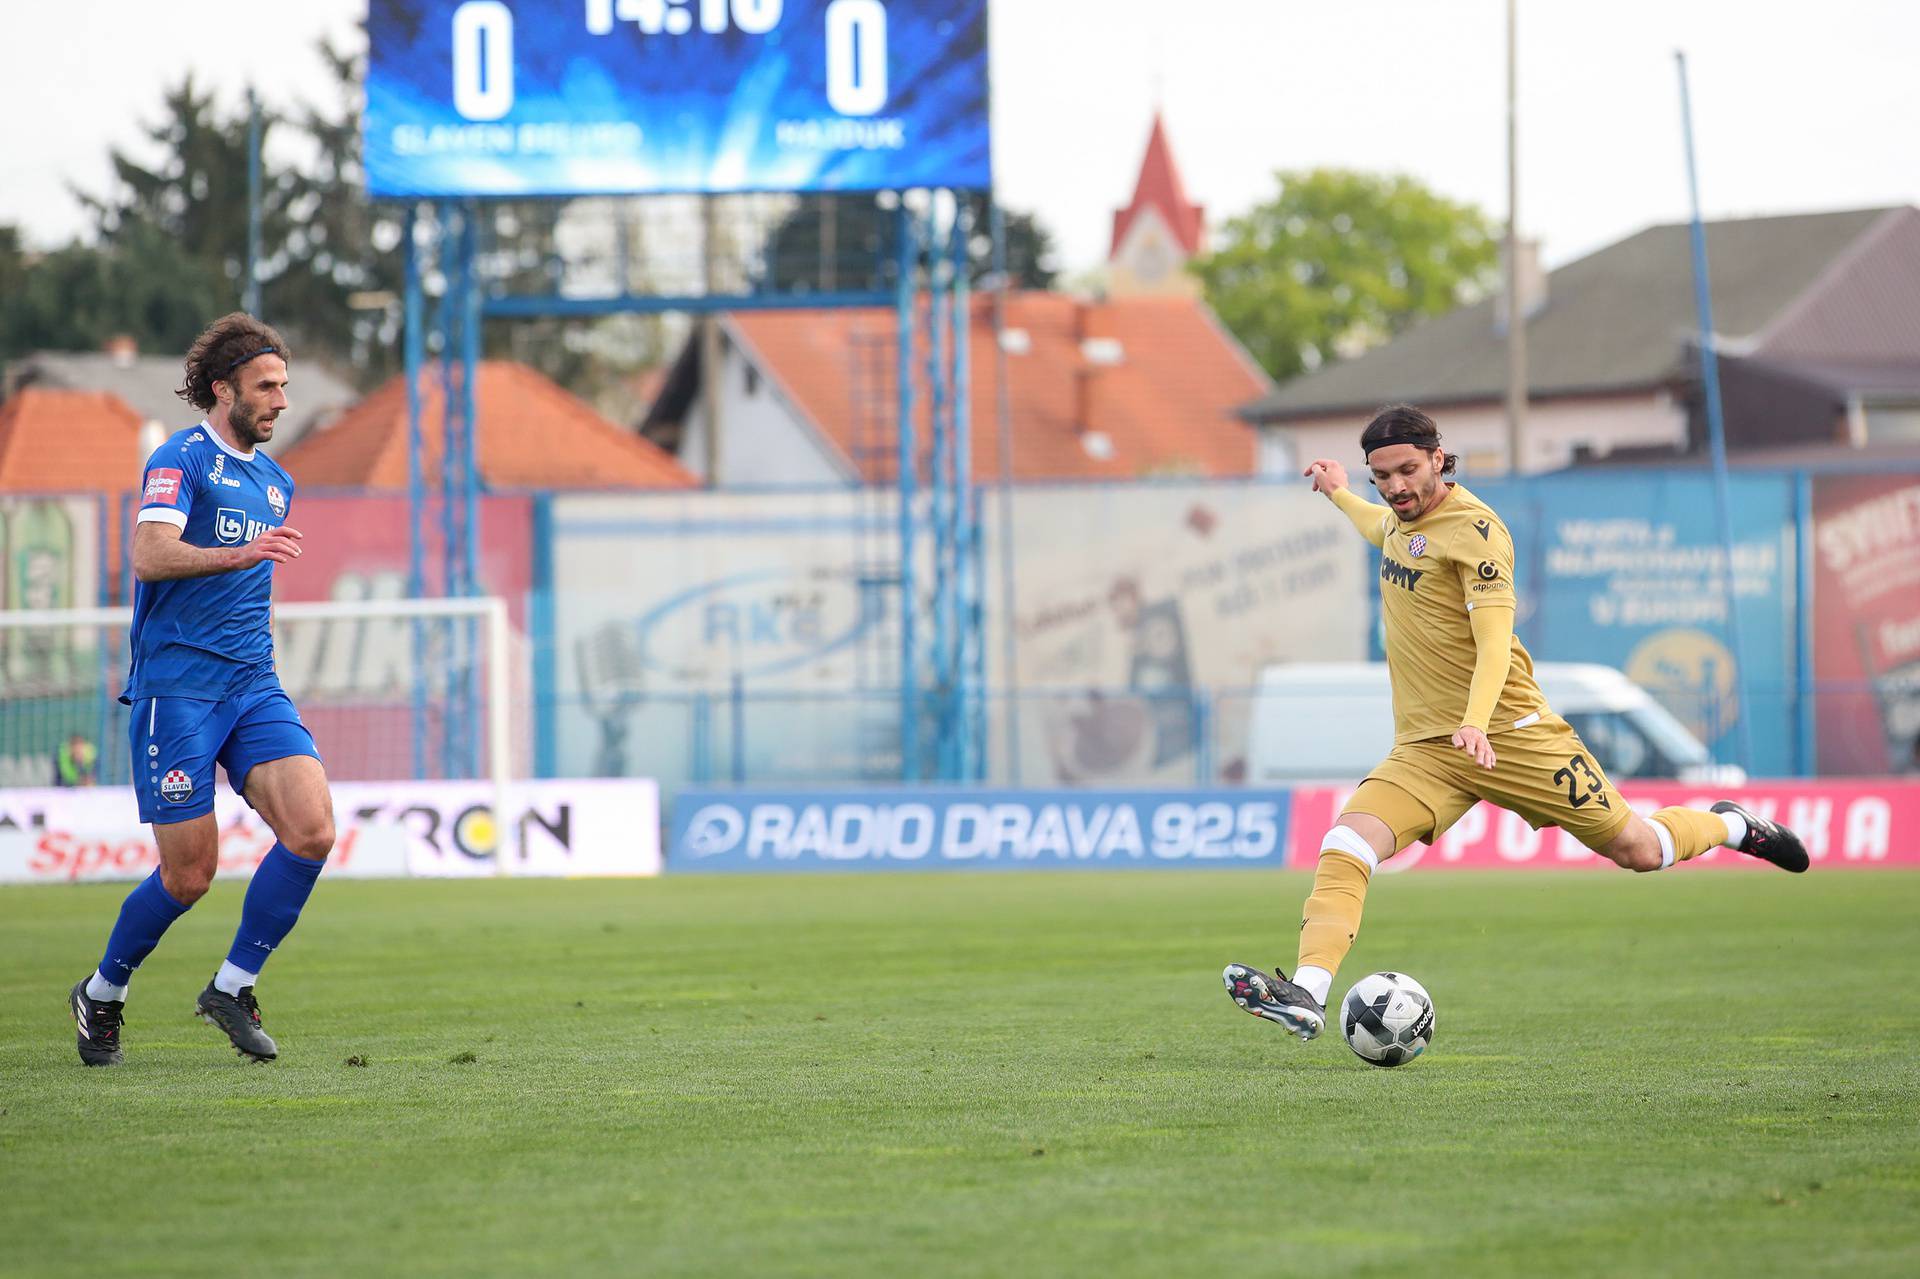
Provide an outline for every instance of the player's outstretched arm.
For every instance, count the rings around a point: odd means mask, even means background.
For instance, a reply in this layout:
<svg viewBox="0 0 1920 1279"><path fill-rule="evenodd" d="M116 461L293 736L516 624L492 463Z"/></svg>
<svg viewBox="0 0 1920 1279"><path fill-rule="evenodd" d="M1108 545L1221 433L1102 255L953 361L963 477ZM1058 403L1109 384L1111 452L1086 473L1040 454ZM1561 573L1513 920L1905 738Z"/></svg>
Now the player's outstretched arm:
<svg viewBox="0 0 1920 1279"><path fill-rule="evenodd" d="M1360 533L1375 547L1383 547L1386 535L1386 510L1378 504L1365 500L1351 490L1344 467L1336 461L1316 458L1302 474L1312 479L1314 491L1324 494L1352 521Z"/></svg>
<svg viewBox="0 0 1920 1279"><path fill-rule="evenodd" d="M1470 614L1470 626L1475 642L1476 656L1463 723L1453 735L1452 744L1468 753L1484 768L1492 769L1498 760L1487 736L1488 727L1511 666L1515 611L1509 604L1475 605Z"/></svg>
<svg viewBox="0 0 1920 1279"><path fill-rule="evenodd" d="M196 547L181 540L182 529L168 522L149 520L136 525L133 549L134 575L143 583L207 576L248 569L266 560L284 564L299 556L301 535L297 530L283 526L272 529L244 545L235 547Z"/></svg>

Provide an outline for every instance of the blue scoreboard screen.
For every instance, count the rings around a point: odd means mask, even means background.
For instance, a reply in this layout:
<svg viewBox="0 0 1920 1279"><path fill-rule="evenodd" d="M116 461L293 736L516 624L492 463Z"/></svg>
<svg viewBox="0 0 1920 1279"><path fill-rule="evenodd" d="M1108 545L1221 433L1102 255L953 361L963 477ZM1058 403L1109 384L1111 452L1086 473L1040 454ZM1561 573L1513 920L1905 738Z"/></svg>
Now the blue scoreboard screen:
<svg viewBox="0 0 1920 1279"><path fill-rule="evenodd" d="M371 0L364 157L370 193L377 198L762 191L842 191L936 187L983 190L990 186L986 0Z"/></svg>

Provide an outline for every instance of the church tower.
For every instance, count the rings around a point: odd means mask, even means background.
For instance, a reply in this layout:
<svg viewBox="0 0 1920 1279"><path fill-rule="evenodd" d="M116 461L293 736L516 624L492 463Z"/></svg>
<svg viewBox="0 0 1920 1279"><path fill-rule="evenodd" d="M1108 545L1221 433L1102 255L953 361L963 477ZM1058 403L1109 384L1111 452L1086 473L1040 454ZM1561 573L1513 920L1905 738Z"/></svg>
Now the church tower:
<svg viewBox="0 0 1920 1279"><path fill-rule="evenodd" d="M1151 295L1199 297L1199 282L1183 270L1185 263L1200 252L1203 245L1204 209L1188 200L1166 136L1163 120L1156 110L1144 158L1130 205L1115 212L1108 268L1108 293L1114 297Z"/></svg>

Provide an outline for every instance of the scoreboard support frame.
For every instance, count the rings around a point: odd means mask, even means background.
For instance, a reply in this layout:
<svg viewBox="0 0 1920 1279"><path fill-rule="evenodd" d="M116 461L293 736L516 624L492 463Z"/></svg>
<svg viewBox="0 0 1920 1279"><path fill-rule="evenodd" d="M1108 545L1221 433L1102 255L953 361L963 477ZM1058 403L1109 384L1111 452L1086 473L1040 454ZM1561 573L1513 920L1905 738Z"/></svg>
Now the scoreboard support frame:
<svg viewBox="0 0 1920 1279"><path fill-rule="evenodd" d="M987 761L981 507L972 462L970 239L974 231L966 193L943 189L896 192L895 239L878 254L894 268L892 289L817 293L625 294L596 298L515 294L489 287L480 272L487 200L475 198L407 201L403 346L408 412L409 594L420 597L427 586L427 524L437 500L440 520L440 582L446 597L477 596L476 550L480 537L476 380L484 320L863 307L892 310L896 344L898 563L897 580L901 780L982 781ZM412 702L415 776L462 774L476 735L462 727L479 723L479 688L445 674L461 664L433 662L434 644L472 651L473 641L450 619L430 638L427 623L415 622ZM438 483L429 480L423 378L437 374L441 388ZM426 272L439 275L436 297L427 298ZM917 412L916 382L925 388L926 410ZM988 218L997 246L1003 220ZM427 709L436 700L443 710L436 724ZM438 764L429 745L438 727Z"/></svg>

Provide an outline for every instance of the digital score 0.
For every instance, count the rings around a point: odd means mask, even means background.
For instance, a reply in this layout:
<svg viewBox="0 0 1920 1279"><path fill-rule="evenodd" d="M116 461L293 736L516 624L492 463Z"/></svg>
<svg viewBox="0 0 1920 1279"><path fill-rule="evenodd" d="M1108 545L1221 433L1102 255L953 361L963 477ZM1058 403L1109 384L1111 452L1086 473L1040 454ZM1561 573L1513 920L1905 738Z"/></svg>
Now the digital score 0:
<svg viewBox="0 0 1920 1279"><path fill-rule="evenodd" d="M372 0L365 151L370 193L377 197L540 196L682 192L871 190L923 186L981 189L990 187L985 0L578 0L545 4L504 0Z"/></svg>

